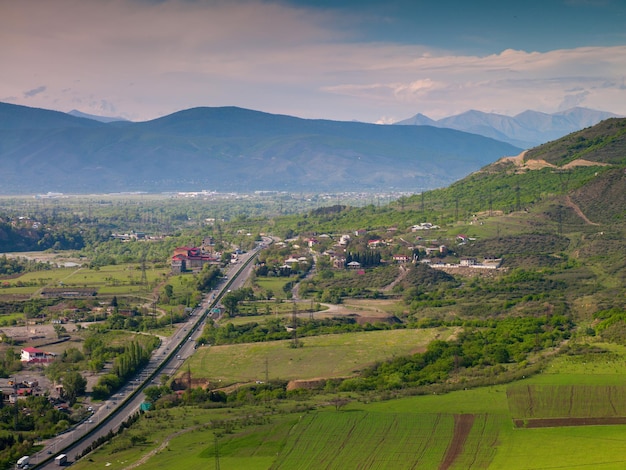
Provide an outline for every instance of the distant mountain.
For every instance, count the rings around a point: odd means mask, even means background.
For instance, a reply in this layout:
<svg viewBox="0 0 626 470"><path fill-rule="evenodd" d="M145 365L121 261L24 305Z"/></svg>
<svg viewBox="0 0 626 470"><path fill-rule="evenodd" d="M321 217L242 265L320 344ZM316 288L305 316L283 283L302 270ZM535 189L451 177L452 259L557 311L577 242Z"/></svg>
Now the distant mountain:
<svg viewBox="0 0 626 470"><path fill-rule="evenodd" d="M119 121L127 121L126 119L119 117L107 117L89 114L76 110L72 110L67 114L77 117L95 120L100 122L107 123Z"/></svg>
<svg viewBox="0 0 626 470"><path fill-rule="evenodd" d="M393 126L323 120L308 120L232 107L189 109L147 122L120 121L103 123L58 112L0 103L0 193L44 193L48 191L70 193L133 191L188 191L206 189L222 191L280 190L293 191L348 191L417 190L444 186L503 156L519 154L519 148L485 137L454 130L423 126Z"/></svg>
<svg viewBox="0 0 626 470"><path fill-rule="evenodd" d="M492 113L471 110L464 113L435 121L422 114L418 114L411 118L395 123L399 125L429 125L437 127L454 129L481 135L502 141L523 148L530 148L559 138L568 134L596 124L606 119L618 116L612 113L577 107L567 110L551 114L534 111L525 111L513 117Z"/></svg>

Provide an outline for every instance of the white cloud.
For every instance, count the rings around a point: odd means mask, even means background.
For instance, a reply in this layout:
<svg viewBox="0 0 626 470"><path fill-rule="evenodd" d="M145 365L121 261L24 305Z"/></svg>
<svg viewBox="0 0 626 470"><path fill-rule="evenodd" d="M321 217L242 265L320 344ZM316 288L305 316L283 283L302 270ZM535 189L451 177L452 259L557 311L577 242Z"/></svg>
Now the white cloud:
<svg viewBox="0 0 626 470"><path fill-rule="evenodd" d="M626 47L584 48L537 53L509 49L487 56L465 56L421 46L357 42L344 31L332 27L334 18L319 8L314 10L263 1L238 2L166 0L154 3L134 0L26 0L17 2L5 2L0 20L0 43L11 47L1 47L0 96L13 97L12 102L64 110L75 108L96 114L116 114L133 119L149 119L187 107L233 105L305 117L370 121L402 119L419 112L436 119L470 109L514 114L529 108L551 113L570 103L626 114L626 93L623 82L626 75ZM27 100L24 90L31 90Z"/></svg>

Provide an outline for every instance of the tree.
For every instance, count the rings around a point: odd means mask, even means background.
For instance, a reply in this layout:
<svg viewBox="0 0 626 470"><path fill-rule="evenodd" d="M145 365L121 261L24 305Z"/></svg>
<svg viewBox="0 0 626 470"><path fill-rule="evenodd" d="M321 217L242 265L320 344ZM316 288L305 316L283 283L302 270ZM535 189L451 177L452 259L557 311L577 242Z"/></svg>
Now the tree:
<svg viewBox="0 0 626 470"><path fill-rule="evenodd" d="M173 286L169 284L166 284L164 287L164 292L167 297L171 299L173 296Z"/></svg>
<svg viewBox="0 0 626 470"><path fill-rule="evenodd" d="M330 403L334 405L337 412L338 411L344 407L351 402L349 398L338 396L331 398Z"/></svg>
<svg viewBox="0 0 626 470"><path fill-rule="evenodd" d="M86 390L87 381L79 372L72 371L65 374L62 379L63 387L63 392L65 397L68 401L71 407L76 401L77 397L84 394Z"/></svg>
<svg viewBox="0 0 626 470"><path fill-rule="evenodd" d="M237 296L232 293L230 293L223 297L222 302L227 311L230 316L234 316L237 313L239 300L238 300Z"/></svg>

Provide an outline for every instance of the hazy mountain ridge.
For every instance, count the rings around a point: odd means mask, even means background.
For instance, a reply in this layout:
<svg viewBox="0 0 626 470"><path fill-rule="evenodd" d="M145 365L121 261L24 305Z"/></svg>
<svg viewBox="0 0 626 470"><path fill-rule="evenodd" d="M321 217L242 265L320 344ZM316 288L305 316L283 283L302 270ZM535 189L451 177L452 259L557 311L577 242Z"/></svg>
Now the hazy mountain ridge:
<svg viewBox="0 0 626 470"><path fill-rule="evenodd" d="M109 117L90 114L79 111L74 109L67 113L68 114L77 117L89 119L104 123L107 123L119 121L126 121L128 120L120 117Z"/></svg>
<svg viewBox="0 0 626 470"><path fill-rule="evenodd" d="M178 191L207 189L237 191L271 189L293 191L342 191L434 188L444 186L503 156L518 154L520 149L498 141L454 130L429 127L387 126L361 123L303 119L231 107L217 108L192 108L150 121L134 123L120 121L105 123L61 113L0 103L0 185L3 193L61 192Z"/></svg>
<svg viewBox="0 0 626 470"><path fill-rule="evenodd" d="M571 133L596 124L606 119L619 116L612 113L579 107L575 107L567 110L551 114L528 110L512 117L503 115L472 110L456 115L437 120L433 120L422 114L418 114L408 119L397 122L396 125L429 125L437 127L449 128L477 134L503 141L522 148L531 148L559 138Z"/></svg>

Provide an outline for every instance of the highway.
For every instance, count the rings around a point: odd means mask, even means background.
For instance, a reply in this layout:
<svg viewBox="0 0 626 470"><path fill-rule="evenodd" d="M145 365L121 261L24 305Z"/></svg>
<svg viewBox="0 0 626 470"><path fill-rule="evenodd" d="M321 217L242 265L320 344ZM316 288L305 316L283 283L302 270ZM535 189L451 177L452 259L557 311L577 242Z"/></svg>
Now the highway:
<svg viewBox="0 0 626 470"><path fill-rule="evenodd" d="M264 242L251 251L238 256L237 262L230 265L225 269L226 279L222 279L216 288L205 296L200 305L195 308L184 324L179 324L176 332L166 340L153 352L147 365L130 381L112 397L104 402L93 406L93 412L90 418L48 441L44 449L30 456L30 468L45 469L58 468L53 459L62 453L68 455L67 466L75 461L77 457L98 438L118 429L121 424L138 411L145 398L142 390L149 386L161 384L161 375L174 376L184 361L195 352L195 342L202 333L202 328L211 308L218 306L222 296L228 291L241 288L249 276L253 266L252 262L262 247L270 244L272 240L264 237Z"/></svg>

